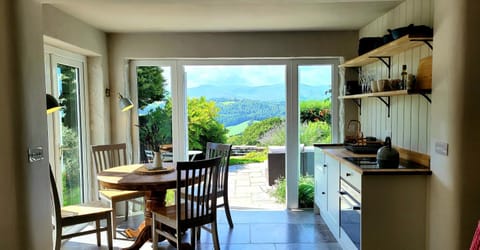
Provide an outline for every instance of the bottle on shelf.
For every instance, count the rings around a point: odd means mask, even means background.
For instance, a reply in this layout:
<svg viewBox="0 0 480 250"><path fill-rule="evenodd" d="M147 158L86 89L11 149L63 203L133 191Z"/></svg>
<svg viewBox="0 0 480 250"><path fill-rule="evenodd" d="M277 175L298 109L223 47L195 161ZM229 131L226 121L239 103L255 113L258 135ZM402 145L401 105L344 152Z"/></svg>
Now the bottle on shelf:
<svg viewBox="0 0 480 250"><path fill-rule="evenodd" d="M407 89L408 74L407 71L407 65L402 65L401 80L401 89Z"/></svg>

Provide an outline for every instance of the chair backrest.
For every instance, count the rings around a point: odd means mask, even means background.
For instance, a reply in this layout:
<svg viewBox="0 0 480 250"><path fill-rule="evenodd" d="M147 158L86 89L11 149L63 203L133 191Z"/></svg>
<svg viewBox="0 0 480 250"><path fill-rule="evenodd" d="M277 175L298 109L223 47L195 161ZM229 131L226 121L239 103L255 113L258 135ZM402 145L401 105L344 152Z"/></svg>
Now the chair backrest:
<svg viewBox="0 0 480 250"><path fill-rule="evenodd" d="M61 227L60 223L62 218L61 217L61 206L59 194L57 188L55 179L50 164L49 165L50 178L51 194L53 202L55 218L55 224L56 222L55 229L57 230L61 230L60 227Z"/></svg>
<svg viewBox="0 0 480 250"><path fill-rule="evenodd" d="M218 157L222 158L219 168L218 180L217 185L218 185L217 190L219 197L223 195L223 192L227 190L228 185L229 163L232 145L230 144L224 144L218 143L208 142L206 148L206 159Z"/></svg>
<svg viewBox="0 0 480 250"><path fill-rule="evenodd" d="M183 192L187 195L183 196L179 195L176 196L177 229L181 230L206 224L213 222L216 218L216 208L217 196L216 191L218 175L218 168L221 161L221 157L190 162L177 162L177 182L176 193L179 194Z"/></svg>
<svg viewBox="0 0 480 250"><path fill-rule="evenodd" d="M127 165L126 152L126 143L119 143L121 144L100 145L96 145L92 146L92 153L97 173L98 173L112 167L123 165Z"/></svg>

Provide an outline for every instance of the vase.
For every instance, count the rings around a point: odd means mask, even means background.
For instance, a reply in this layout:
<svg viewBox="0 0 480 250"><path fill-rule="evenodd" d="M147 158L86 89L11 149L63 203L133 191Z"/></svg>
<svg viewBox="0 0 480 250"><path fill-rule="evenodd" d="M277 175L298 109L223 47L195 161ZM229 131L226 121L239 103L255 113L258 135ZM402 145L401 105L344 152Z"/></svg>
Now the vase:
<svg viewBox="0 0 480 250"><path fill-rule="evenodd" d="M163 168L162 161L161 152L156 152L154 151L153 163L148 166L147 168L150 170L162 169Z"/></svg>

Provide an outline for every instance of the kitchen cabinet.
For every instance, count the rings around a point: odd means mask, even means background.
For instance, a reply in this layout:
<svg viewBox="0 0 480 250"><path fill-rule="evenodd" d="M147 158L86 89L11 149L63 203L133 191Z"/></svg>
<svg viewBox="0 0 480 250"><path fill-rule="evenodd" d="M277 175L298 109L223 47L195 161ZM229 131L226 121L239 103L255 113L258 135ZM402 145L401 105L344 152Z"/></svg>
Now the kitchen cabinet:
<svg viewBox="0 0 480 250"><path fill-rule="evenodd" d="M321 193L315 192L315 202L320 208L320 213L332 233L344 249L425 249L426 221L426 194L427 180L431 172L428 168L424 170L414 169L410 170L402 169L363 169L343 159L348 153L343 147L329 148L315 147L315 154L316 170L315 174L316 186L319 182L319 191L324 190L324 183L326 178L326 197ZM357 211L358 221L354 232L351 227L345 225L346 216L344 202L340 197L345 193L343 186L346 181L358 194L349 197L358 200L353 212ZM320 164L324 162L325 168Z"/></svg>
<svg viewBox="0 0 480 250"><path fill-rule="evenodd" d="M327 211L327 166L325 163L325 154L320 148L316 147L314 149L314 171L315 183L314 202L316 213L320 213L320 211L325 212Z"/></svg>
<svg viewBox="0 0 480 250"><path fill-rule="evenodd" d="M339 223L340 217L340 209L339 190L339 178L338 178L340 170L339 171L340 166L339 161L330 156L326 154L325 157L325 161L327 172L327 210L324 218L332 233L338 239L340 232L340 227Z"/></svg>

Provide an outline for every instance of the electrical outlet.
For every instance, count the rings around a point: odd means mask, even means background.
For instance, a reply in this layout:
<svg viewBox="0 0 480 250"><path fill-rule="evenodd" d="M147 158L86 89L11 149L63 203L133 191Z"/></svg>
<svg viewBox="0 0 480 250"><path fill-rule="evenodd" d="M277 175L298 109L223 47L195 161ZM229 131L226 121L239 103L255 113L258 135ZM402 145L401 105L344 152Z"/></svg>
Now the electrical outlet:
<svg viewBox="0 0 480 250"><path fill-rule="evenodd" d="M33 147L28 149L28 159L30 163L42 160L44 159L43 148L44 147Z"/></svg>
<svg viewBox="0 0 480 250"><path fill-rule="evenodd" d="M437 141L436 143L435 141L435 152L441 155L448 156L448 143L444 142Z"/></svg>

